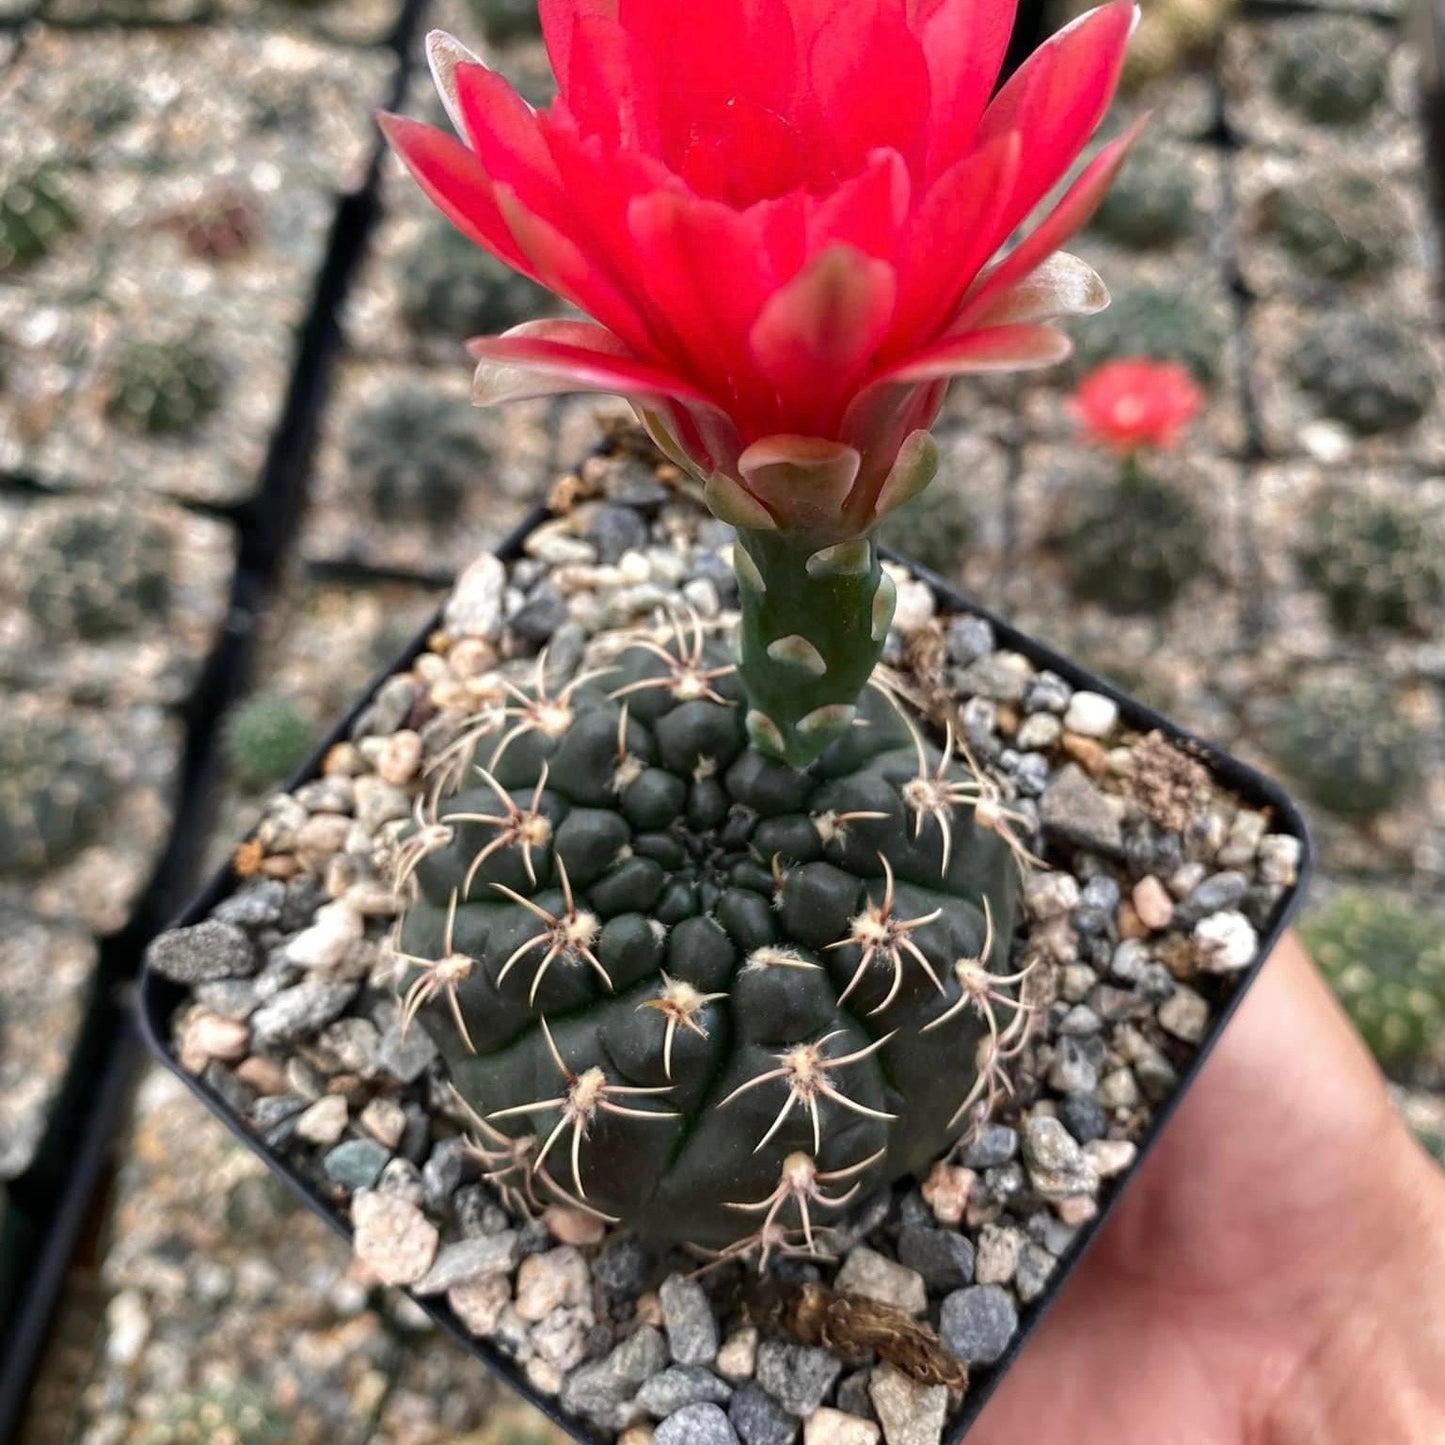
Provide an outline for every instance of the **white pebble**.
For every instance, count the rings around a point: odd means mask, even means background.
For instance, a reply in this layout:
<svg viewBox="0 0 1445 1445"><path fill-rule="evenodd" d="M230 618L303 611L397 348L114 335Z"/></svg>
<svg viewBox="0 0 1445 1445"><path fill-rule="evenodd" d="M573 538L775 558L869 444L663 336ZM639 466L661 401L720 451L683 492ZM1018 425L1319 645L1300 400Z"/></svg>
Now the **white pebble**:
<svg viewBox="0 0 1445 1445"><path fill-rule="evenodd" d="M893 625L898 631L904 634L918 631L927 625L935 615L936 603L932 590L926 585L915 580L907 580L898 585Z"/></svg>
<svg viewBox="0 0 1445 1445"><path fill-rule="evenodd" d="M334 968L348 961L363 936L364 928L361 916L347 899L343 898L317 909L313 924L291 940L286 949L287 960L304 968L326 969Z"/></svg>
<svg viewBox="0 0 1445 1445"><path fill-rule="evenodd" d="M1080 736L1101 739L1111 734L1118 722L1118 705L1111 699L1100 694L1088 691L1080 691L1073 694L1065 713L1063 723L1065 730Z"/></svg>
<svg viewBox="0 0 1445 1445"><path fill-rule="evenodd" d="M1210 915L1200 921L1193 932L1193 949L1196 965L1204 973L1228 973L1243 970L1253 962L1258 952L1258 936L1253 926L1243 914L1232 909Z"/></svg>
<svg viewBox="0 0 1445 1445"><path fill-rule="evenodd" d="M804 1425L803 1438L804 1445L876 1445L880 1437L880 1427L872 1421L828 1407L820 1407L809 1416Z"/></svg>

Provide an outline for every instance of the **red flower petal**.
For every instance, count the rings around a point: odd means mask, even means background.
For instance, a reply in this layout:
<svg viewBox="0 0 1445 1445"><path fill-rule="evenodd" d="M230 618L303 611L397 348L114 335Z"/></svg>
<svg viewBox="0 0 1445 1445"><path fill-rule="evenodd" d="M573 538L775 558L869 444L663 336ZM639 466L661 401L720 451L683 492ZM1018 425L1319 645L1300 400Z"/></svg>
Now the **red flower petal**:
<svg viewBox="0 0 1445 1445"><path fill-rule="evenodd" d="M918 352L880 377L882 383L917 383L965 374L1034 369L1054 364L1066 358L1071 350L1071 342L1062 332L1040 325L1010 325L990 328L950 337Z"/></svg>

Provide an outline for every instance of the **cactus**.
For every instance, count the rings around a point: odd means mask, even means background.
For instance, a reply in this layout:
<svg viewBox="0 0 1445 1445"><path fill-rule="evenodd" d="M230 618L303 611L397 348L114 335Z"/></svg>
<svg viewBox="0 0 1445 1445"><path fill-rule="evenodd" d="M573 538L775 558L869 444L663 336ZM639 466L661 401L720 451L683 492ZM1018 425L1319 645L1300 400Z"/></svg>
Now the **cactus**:
<svg viewBox="0 0 1445 1445"><path fill-rule="evenodd" d="M975 519L962 489L940 479L920 495L886 518L875 534L879 543L943 576L956 575L976 533Z"/></svg>
<svg viewBox="0 0 1445 1445"><path fill-rule="evenodd" d="M1155 0L1142 8L1138 25L1127 54L1123 77L1125 87L1136 87L1174 71L1195 55L1205 51L1215 42L1238 5L1238 0ZM1072 7L1077 14L1089 7L1082 3Z"/></svg>
<svg viewBox="0 0 1445 1445"><path fill-rule="evenodd" d="M1313 685L1284 709L1276 742L1278 760L1319 806L1350 820L1365 820L1398 805L1422 787L1426 769L1425 740L1419 728L1407 718L1374 686L1361 679L1343 678Z"/></svg>
<svg viewBox="0 0 1445 1445"><path fill-rule="evenodd" d="M53 169L43 166L7 184L0 193L0 273L36 261L49 253L60 238L76 228L75 215Z"/></svg>
<svg viewBox="0 0 1445 1445"><path fill-rule="evenodd" d="M417 331L458 339L485 333L497 333L556 309L551 293L479 249L468 238L444 221L431 222L411 249L401 269L401 311L408 325Z"/></svg>
<svg viewBox="0 0 1445 1445"><path fill-rule="evenodd" d="M1121 478L1099 496L1066 538L1065 545L1070 582L1078 595L1123 613L1152 613L1167 609L1208 564L1207 528L1188 495L1145 474L1136 466L1127 466Z"/></svg>
<svg viewBox="0 0 1445 1445"><path fill-rule="evenodd" d="M1302 934L1311 952L1379 1063L1389 1071L1405 1071L1424 1062L1445 1036L1445 932L1440 918L1374 895L1353 891L1340 893L1302 925Z"/></svg>
<svg viewBox="0 0 1445 1445"><path fill-rule="evenodd" d="M1379 26L1361 17L1322 15L1297 18L1280 27L1270 82L1278 100L1303 117L1315 123L1333 126L1353 126L1366 118L1384 95L1391 40Z"/></svg>
<svg viewBox="0 0 1445 1445"><path fill-rule="evenodd" d="M0 876L39 872L61 862L86 843L107 821L118 792L117 780L104 758L97 735L81 726L46 713L25 716L10 709L0 726Z"/></svg>
<svg viewBox="0 0 1445 1445"><path fill-rule="evenodd" d="M1178 362L1188 368L1200 383L1207 385L1215 380L1228 331L1226 318L1187 291L1153 286L1140 286L1117 296L1108 310L1090 319L1089 325L1074 332L1076 368L1083 373L1106 361L1120 356Z"/></svg>
<svg viewBox="0 0 1445 1445"><path fill-rule="evenodd" d="M349 472L368 497L376 515L384 521L419 522L439 527L457 518L467 494L483 477L491 459L473 421L455 398L418 386L406 386L381 398L353 417L344 447Z"/></svg>
<svg viewBox="0 0 1445 1445"><path fill-rule="evenodd" d="M1138 145L1096 212L1091 227L1114 243L1138 250L1165 247L1187 236L1196 222L1196 188L1188 151L1174 144Z"/></svg>
<svg viewBox="0 0 1445 1445"><path fill-rule="evenodd" d="M170 532L162 524L126 508L99 509L81 504L84 510L66 509L51 517L30 543L25 562L31 579L26 594L26 608L47 634L58 639L77 638L92 642L134 632L146 625L162 626L172 597L170 580L174 550Z"/></svg>
<svg viewBox="0 0 1445 1445"><path fill-rule="evenodd" d="M1402 429L1419 421L1434 398L1436 387L1435 369L1428 350L1417 329L1351 309L1321 315L1300 340L1291 362L1299 386L1316 398L1329 415L1363 437Z"/></svg>
<svg viewBox="0 0 1445 1445"><path fill-rule="evenodd" d="M467 0L468 6L477 25L491 44L503 44L541 34L537 0Z"/></svg>
<svg viewBox="0 0 1445 1445"><path fill-rule="evenodd" d="M1323 594L1336 625L1355 632L1373 627L1428 632L1445 596L1445 530L1438 517L1413 506L1376 501L1339 487L1312 510L1312 534L1299 555L1304 577Z"/></svg>
<svg viewBox="0 0 1445 1445"><path fill-rule="evenodd" d="M315 744L315 727L290 698L278 695L254 697L237 706L226 720L223 735L224 752L229 772L245 788L259 790L280 784L305 762Z"/></svg>
<svg viewBox="0 0 1445 1445"><path fill-rule="evenodd" d="M106 414L124 429L154 437L181 437L193 431L218 408L222 390L221 372L212 357L193 341L178 341L161 343L137 342L124 349L111 368Z"/></svg>
<svg viewBox="0 0 1445 1445"><path fill-rule="evenodd" d="M1377 276L1390 271L1399 259L1401 242L1411 223L1394 192L1366 173L1331 166L1312 173L1295 186L1275 188L1262 199L1259 216L1264 227L1275 235L1305 273L1329 281L1347 281Z"/></svg>
<svg viewBox="0 0 1445 1445"><path fill-rule="evenodd" d="M1017 842L993 781L940 755L882 693L864 693L857 723L805 771L767 757L753 746L730 656L694 622L671 629L619 639L613 662L557 686L540 660L531 686L508 685L509 703L481 714L445 757L429 806L398 845L397 888L411 896L394 941L404 1026L421 1017L472 1116L489 1175L513 1204L565 1198L652 1236L740 1253L794 1242L799 1205L824 1223L859 1189L876 1189L936 1158L991 1101L1005 1047L1021 1033L1026 1015L1001 974L1014 924ZM812 648L799 637L793 657L806 677Z"/></svg>
<svg viewBox="0 0 1445 1445"><path fill-rule="evenodd" d="M289 1422L259 1388L245 1383L236 1383L207 1389L179 1392L170 1399L158 1416L144 1424L133 1438L136 1445L273 1445L282 1445L293 1437Z"/></svg>

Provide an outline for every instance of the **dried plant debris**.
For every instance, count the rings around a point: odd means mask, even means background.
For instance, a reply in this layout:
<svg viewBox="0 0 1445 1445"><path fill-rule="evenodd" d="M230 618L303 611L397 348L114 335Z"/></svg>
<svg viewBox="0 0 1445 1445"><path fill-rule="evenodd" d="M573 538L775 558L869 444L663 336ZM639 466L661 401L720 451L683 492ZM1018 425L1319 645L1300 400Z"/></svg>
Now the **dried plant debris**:
<svg viewBox="0 0 1445 1445"><path fill-rule="evenodd" d="M865 1154L796 1166L736 1200L753 1234L708 1255L620 1231L603 1217L605 1145L614 1128L668 1131L667 1073L682 1079L721 990L667 969L654 1003L634 1017L658 1051L659 1083L595 1069L575 1028L554 1030L529 1108L547 1128L532 1135L489 1098L463 1102L444 1081L438 1039L464 1082L482 1018L465 1005L475 947L464 872L502 867L518 929L500 963L523 993L617 981L602 919L587 920L596 876L565 847L552 892L532 893L552 864L551 776L533 767L630 645L644 672L613 677L603 783L646 769L624 717L660 717L732 684L708 647L732 625L731 535L625 450L589 461L557 496L564 508L509 566L483 556L462 575L428 651L388 682L316 780L272 801L244 851L245 885L201 924L157 941L151 966L189 990L174 1023L180 1057L352 1218L362 1262L375 1274L447 1303L465 1327L517 1359L530 1383L603 1436L707 1407L746 1439L763 1418L795 1423L825 1409L885 1419L925 1410L931 1440L966 1382L1000 1358L1072 1240L1090 1221L1257 949L1272 908L1294 881L1300 848L1161 739L1130 735L1111 699L1074 688L998 645L980 618L939 614L933 594L899 569L897 624L886 658L890 690L931 709L910 727L933 748L967 749L979 783L964 790L1017 846L1002 859L1021 892L1021 914L954 984L981 1035L977 1090L966 1090L965 1138L889 1193L859 1187ZM757 1096L759 1139L773 1126L811 1132L815 1082L869 1109L850 1067L804 1075L784 1059L772 1084L734 1080L728 1114ZM857 989L931 988L912 954L903 894L877 888L868 912L838 926L877 937ZM909 773L920 840L941 848L931 751ZM418 885L437 935L393 931ZM823 825L862 838L868 809L847 807ZM765 916L783 858L756 866ZM477 836L453 883L449 851L464 828ZM478 790L464 809L447 790L470 777ZM808 964L774 939L777 969ZM781 1291L758 1297L759 1262Z"/></svg>

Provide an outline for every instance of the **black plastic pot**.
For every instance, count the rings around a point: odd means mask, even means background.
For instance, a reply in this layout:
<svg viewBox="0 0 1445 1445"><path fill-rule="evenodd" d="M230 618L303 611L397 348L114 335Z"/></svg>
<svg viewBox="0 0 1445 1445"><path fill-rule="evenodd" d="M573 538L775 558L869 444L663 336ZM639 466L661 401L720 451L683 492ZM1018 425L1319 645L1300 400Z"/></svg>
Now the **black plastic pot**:
<svg viewBox="0 0 1445 1445"><path fill-rule="evenodd" d="M1023 654L1041 668L1050 669L1078 688L1108 695L1120 705L1122 720L1135 731L1157 730L1201 759L1214 777L1250 806L1273 811L1276 829L1295 836L1302 844L1299 876L1294 888L1279 901L1262 935L1259 957L1235 988L1181 1079L1175 1093L1161 1106L1140 1146L1138 1160L1109 1197L1096 1220L1085 1228L1060 1263L1046 1291L1020 1312L1020 1328L1007 1354L988 1370L977 1370L963 1410L945 1439L945 1445L958 1445L977 1418L995 1387L1024 1346L1149 1152L1220 1037L1239 1002L1258 975L1302 897L1312 866L1312 850L1304 819L1290 798L1272 781L1226 753L1195 738L1139 702L1023 634L924 569L914 568L950 611L968 611L992 623L999 643ZM191 1091L282 1178L302 1200L349 1240L352 1232L344 1216L282 1157L249 1131L211 1088L181 1069L170 1039L170 1018L187 997L186 989L147 970L142 976L139 999L140 1024L153 1052ZM417 1300L426 1313L444 1331L578 1441L593 1442L597 1438L585 1425L561 1414L555 1400L537 1394L516 1365L489 1344L470 1336L443 1302ZM334 728L294 783L315 775L329 747L343 739L379 684L422 652L435 624L429 624ZM203 920L218 902L237 889L238 881L227 867L217 874L172 926L187 926ZM538 509L497 551L503 561L518 557L524 539L548 514Z"/></svg>

